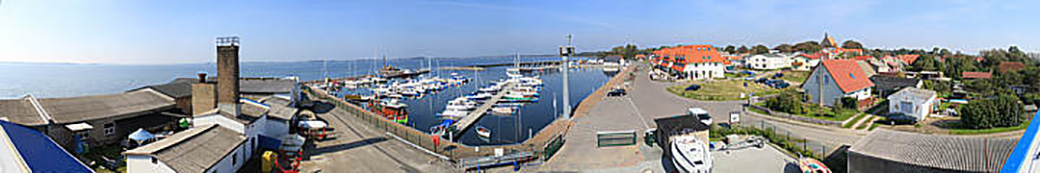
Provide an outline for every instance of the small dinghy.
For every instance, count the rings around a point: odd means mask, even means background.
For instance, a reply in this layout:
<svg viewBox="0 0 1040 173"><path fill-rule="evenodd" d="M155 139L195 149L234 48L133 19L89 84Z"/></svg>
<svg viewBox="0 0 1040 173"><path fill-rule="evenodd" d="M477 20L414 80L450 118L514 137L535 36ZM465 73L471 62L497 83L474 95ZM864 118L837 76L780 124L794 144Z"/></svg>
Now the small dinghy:
<svg viewBox="0 0 1040 173"><path fill-rule="evenodd" d="M481 126L476 126L476 131L479 136L485 138L490 138L491 134L491 132L488 128Z"/></svg>

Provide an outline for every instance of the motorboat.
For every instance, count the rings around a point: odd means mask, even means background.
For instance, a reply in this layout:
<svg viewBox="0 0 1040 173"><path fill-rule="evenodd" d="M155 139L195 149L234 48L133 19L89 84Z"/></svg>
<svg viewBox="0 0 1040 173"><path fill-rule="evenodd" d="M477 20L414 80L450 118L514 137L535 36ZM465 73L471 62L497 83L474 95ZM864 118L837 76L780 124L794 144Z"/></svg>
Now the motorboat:
<svg viewBox="0 0 1040 173"><path fill-rule="evenodd" d="M520 69L516 68L509 68L511 69L507 69L506 74L508 77L513 78L519 78L524 76L520 73Z"/></svg>
<svg viewBox="0 0 1040 173"><path fill-rule="evenodd" d="M446 119L441 123L430 128L430 133L436 136L443 136L451 126L454 122L454 120L450 119Z"/></svg>
<svg viewBox="0 0 1040 173"><path fill-rule="evenodd" d="M687 173L706 173L711 172L713 165L712 157L707 145L692 134L682 135L673 138L671 144L671 160L678 172Z"/></svg>
<svg viewBox="0 0 1040 173"><path fill-rule="evenodd" d="M476 133L477 131L478 136L485 138L490 138L491 136L491 130L483 126L476 126L475 129Z"/></svg>
<svg viewBox="0 0 1040 173"><path fill-rule="evenodd" d="M512 115L513 113L514 108L510 107L494 107L490 110L492 110L492 114L497 115Z"/></svg>
<svg viewBox="0 0 1040 173"><path fill-rule="evenodd" d="M469 114L469 111L459 110L446 110L442 112L438 114L438 115L442 117L453 118L458 118L466 116Z"/></svg>
<svg viewBox="0 0 1040 173"><path fill-rule="evenodd" d="M378 104L374 104L370 109L374 112L388 119L393 120L398 123L403 123L401 124L407 123L408 120L407 105L398 99L381 99Z"/></svg>

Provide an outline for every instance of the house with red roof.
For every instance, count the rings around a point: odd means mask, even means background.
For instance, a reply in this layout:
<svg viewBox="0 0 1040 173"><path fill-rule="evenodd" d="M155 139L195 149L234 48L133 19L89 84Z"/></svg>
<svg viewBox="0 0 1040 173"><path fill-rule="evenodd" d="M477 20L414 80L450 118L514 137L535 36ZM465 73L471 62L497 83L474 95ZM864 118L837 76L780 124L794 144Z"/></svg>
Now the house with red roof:
<svg viewBox="0 0 1040 173"><path fill-rule="evenodd" d="M961 73L962 79L968 80L981 79L988 79L992 77L992 74L989 72L963 72Z"/></svg>
<svg viewBox="0 0 1040 173"><path fill-rule="evenodd" d="M1000 63L997 69L999 71L997 72L1003 73L1009 71L1019 70L1020 69L1025 68L1025 64L1021 63L1023 62L1017 62L1005 61Z"/></svg>
<svg viewBox="0 0 1040 173"><path fill-rule="evenodd" d="M716 48L710 45L686 45L662 49L653 52L652 62L656 68L669 73L680 79L691 79L696 80L701 79L724 78L723 72L728 61Z"/></svg>
<svg viewBox="0 0 1040 173"><path fill-rule="evenodd" d="M914 63L920 55L916 54L904 54L902 55L898 55L895 57L904 63L904 65L908 66Z"/></svg>
<svg viewBox="0 0 1040 173"><path fill-rule="evenodd" d="M819 63L821 59L822 54L820 53L815 53L811 54L800 54L796 55L793 59L792 66L792 70L799 71L811 71L813 67L817 66Z"/></svg>
<svg viewBox="0 0 1040 173"><path fill-rule="evenodd" d="M849 59L834 59L832 60L821 60L821 65L816 67L802 86L802 88L811 98L809 102L828 106L832 106L842 98L849 97L859 100L863 100L871 98L871 89L874 85L857 61Z"/></svg>

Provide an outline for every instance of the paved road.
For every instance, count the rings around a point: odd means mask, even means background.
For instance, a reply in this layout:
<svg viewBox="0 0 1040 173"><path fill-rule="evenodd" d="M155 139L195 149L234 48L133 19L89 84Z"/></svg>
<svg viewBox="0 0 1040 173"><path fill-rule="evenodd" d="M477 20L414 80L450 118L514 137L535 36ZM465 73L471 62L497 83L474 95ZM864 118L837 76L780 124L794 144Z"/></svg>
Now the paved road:
<svg viewBox="0 0 1040 173"><path fill-rule="evenodd" d="M729 112L734 111L741 111L744 101L702 101L687 99L671 93L666 90L667 86L677 85L677 83L651 81L646 74L639 74L629 92L631 98L637 106L642 116L651 119L685 113L686 109L690 107L701 107L708 111L713 117L715 123L729 121ZM763 124L769 127L775 127L780 131L790 131L792 137L807 139L814 142L818 142L829 147L836 147L842 144L853 144L865 134L857 133L850 130L841 130L840 128L818 127L808 127L801 125L797 125L801 122L781 121L757 116L745 113L741 118L743 124L758 126ZM647 68L644 64L640 68ZM645 73L646 70L640 70Z"/></svg>
<svg viewBox="0 0 1040 173"><path fill-rule="evenodd" d="M448 163L410 146L382 132L367 125L361 120L341 109L333 109L334 105L323 102L317 102L314 107L318 117L327 121L331 127L335 128L336 137L330 140L314 142L314 147L305 151L310 160L304 161L301 165L301 172L437 172L459 172Z"/></svg>

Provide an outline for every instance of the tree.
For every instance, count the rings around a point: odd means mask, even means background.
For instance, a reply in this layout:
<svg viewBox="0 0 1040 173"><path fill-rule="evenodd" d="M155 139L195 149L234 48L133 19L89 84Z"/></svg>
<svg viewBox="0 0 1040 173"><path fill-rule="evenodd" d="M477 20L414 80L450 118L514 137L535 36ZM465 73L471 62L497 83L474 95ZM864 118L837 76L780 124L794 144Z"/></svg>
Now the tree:
<svg viewBox="0 0 1040 173"><path fill-rule="evenodd" d="M751 50L751 54L762 54L769 53L769 49L766 46L762 45L755 45Z"/></svg>
<svg viewBox="0 0 1040 173"><path fill-rule="evenodd" d="M863 48L862 44L856 41L852 40L847 40L842 44L842 48L851 49L861 49Z"/></svg>
<svg viewBox="0 0 1040 173"><path fill-rule="evenodd" d="M612 54L616 55L620 55L624 58L627 59L631 59L635 57L635 56L639 51L638 47L634 45L630 44L627 44L623 46L619 46L612 48Z"/></svg>
<svg viewBox="0 0 1040 173"><path fill-rule="evenodd" d="M773 110L778 111L796 114L803 114L808 113L808 108L804 107L806 106L800 102L800 97L798 93L792 92L783 92L775 97L766 100L766 107L767 107Z"/></svg>
<svg viewBox="0 0 1040 173"><path fill-rule="evenodd" d="M951 82L947 81L937 80L926 80L924 81L923 82L923 88L935 91L941 93L948 93L952 92L952 86Z"/></svg>
<svg viewBox="0 0 1040 173"><path fill-rule="evenodd" d="M794 51L794 49L792 45L788 44L781 44L775 47L774 46L774 50L776 50L782 53L793 53Z"/></svg>
<svg viewBox="0 0 1040 173"><path fill-rule="evenodd" d="M748 53L749 49L745 46L742 46L738 48L737 51L739 53Z"/></svg>
<svg viewBox="0 0 1040 173"><path fill-rule="evenodd" d="M813 41L808 41L800 43L794 45L794 48L796 51L808 53L813 52L817 52L821 50L823 48L817 42Z"/></svg>
<svg viewBox="0 0 1040 173"><path fill-rule="evenodd" d="M725 46L724 51L729 53L732 54L736 53L736 49L735 46L731 45L730 45L726 47Z"/></svg>
<svg viewBox="0 0 1040 173"><path fill-rule="evenodd" d="M1018 126L1021 122L1021 112L1022 106L1018 102L1018 98L1012 95L1007 94L1003 94L991 99L977 100L966 105L961 110L962 117L961 122L964 127L974 129L983 129L999 127L1007 127Z"/></svg>
<svg viewBox="0 0 1040 173"><path fill-rule="evenodd" d="M941 64L937 61L935 59L932 55L928 54L922 54L916 61L911 64L911 70L916 71L936 71L940 69L939 67Z"/></svg>
<svg viewBox="0 0 1040 173"><path fill-rule="evenodd" d="M965 55L956 55L952 57L946 58L944 65L945 69L944 72L946 75L958 80L960 80L962 76L961 77L961 72L971 71L975 71L976 69L974 57Z"/></svg>

